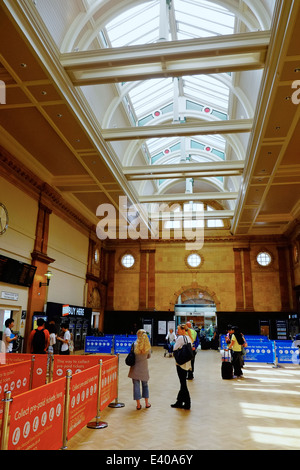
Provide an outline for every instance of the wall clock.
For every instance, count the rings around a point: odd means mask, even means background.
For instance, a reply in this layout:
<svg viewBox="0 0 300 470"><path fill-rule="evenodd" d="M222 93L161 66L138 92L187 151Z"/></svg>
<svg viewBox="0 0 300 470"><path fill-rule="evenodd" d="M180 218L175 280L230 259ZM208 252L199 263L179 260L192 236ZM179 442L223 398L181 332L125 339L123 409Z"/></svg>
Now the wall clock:
<svg viewBox="0 0 300 470"><path fill-rule="evenodd" d="M6 208L4 204L0 202L0 235L4 234L8 227L8 221L9 221L7 208Z"/></svg>

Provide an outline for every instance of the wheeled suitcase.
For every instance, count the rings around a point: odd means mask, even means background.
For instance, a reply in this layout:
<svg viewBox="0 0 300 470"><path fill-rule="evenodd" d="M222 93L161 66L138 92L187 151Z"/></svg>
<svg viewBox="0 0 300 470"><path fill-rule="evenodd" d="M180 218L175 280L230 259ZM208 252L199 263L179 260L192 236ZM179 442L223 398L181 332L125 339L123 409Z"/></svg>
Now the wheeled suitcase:
<svg viewBox="0 0 300 470"><path fill-rule="evenodd" d="M222 379L229 380L233 378L233 366L231 362L231 355L230 351L226 350L222 350L224 351L221 351L222 356L221 373Z"/></svg>

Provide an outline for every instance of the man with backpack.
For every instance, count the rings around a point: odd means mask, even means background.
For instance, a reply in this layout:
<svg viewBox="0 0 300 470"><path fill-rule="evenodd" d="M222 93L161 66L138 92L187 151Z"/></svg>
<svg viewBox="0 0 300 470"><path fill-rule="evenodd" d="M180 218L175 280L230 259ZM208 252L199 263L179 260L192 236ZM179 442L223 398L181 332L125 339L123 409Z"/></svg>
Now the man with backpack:
<svg viewBox="0 0 300 470"><path fill-rule="evenodd" d="M45 323L43 318L39 318L37 321L37 328L33 330L32 331L30 335L29 341L30 345L30 352L34 354L44 354L46 353L50 343L50 336L49 332L45 327Z"/></svg>

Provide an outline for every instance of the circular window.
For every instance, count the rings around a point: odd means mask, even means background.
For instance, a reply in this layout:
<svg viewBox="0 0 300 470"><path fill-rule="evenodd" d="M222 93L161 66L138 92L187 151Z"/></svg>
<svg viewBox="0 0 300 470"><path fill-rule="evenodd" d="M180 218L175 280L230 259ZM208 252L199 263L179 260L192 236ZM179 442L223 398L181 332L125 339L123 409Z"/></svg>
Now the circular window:
<svg viewBox="0 0 300 470"><path fill-rule="evenodd" d="M270 254L266 252L260 252L257 256L257 261L259 265L263 266L267 266L271 264L272 259Z"/></svg>
<svg viewBox="0 0 300 470"><path fill-rule="evenodd" d="M187 258L187 262L189 266L194 268L199 266L201 262L201 258L198 254L194 253L192 254L190 254Z"/></svg>
<svg viewBox="0 0 300 470"><path fill-rule="evenodd" d="M134 257L132 255L128 254L127 254L123 256L121 260L122 265L126 268L130 268L134 265L135 261Z"/></svg>

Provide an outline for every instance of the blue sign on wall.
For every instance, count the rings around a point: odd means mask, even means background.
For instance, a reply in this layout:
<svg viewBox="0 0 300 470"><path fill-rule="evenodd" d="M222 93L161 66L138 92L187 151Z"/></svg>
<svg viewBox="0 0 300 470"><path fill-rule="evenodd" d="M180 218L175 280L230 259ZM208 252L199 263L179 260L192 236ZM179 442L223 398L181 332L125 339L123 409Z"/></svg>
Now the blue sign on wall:
<svg viewBox="0 0 300 470"><path fill-rule="evenodd" d="M130 350L132 343L136 341L137 338L136 335L131 335L127 337L125 336L118 336L116 335L114 339L114 352L115 354L120 353L124 353L128 354Z"/></svg>
<svg viewBox="0 0 300 470"><path fill-rule="evenodd" d="M87 353L108 353L110 354L112 349L113 337L111 336L107 337L103 337L87 336L86 339L85 344L85 348L84 352Z"/></svg>

